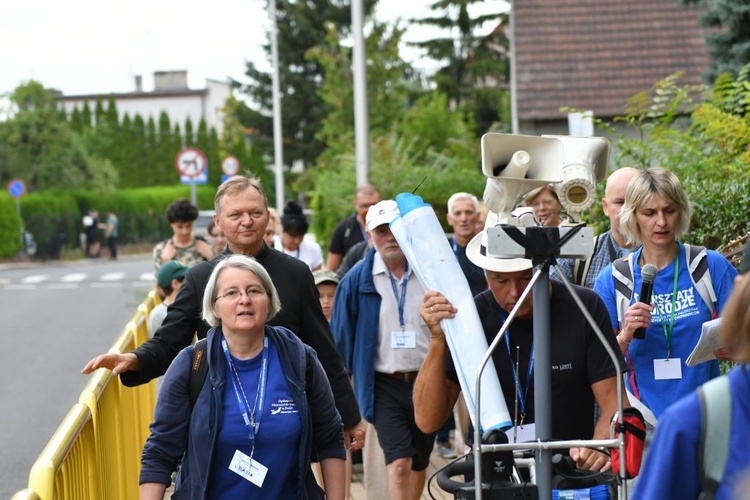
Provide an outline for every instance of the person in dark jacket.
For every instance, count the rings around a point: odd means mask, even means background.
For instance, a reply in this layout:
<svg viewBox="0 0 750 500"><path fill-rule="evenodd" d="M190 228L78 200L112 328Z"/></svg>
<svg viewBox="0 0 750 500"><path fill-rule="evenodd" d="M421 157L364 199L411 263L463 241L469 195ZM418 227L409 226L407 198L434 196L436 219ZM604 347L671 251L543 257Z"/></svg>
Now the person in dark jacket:
<svg viewBox="0 0 750 500"><path fill-rule="evenodd" d="M174 471L182 460L173 498L319 498L344 499L344 450L342 421L333 404L333 397L323 369L312 350L285 328L266 326L266 321L274 316L281 307L278 294L267 272L255 259L242 255L229 255L216 265L208 281L203 300L203 319L213 327L208 334L208 374L194 406L191 401L192 347L183 350L169 368L161 386L150 435L143 450L140 487L141 499L162 499ZM313 445L321 464L324 492L317 484L309 466Z"/></svg>
<svg viewBox="0 0 750 500"><path fill-rule="evenodd" d="M338 410L344 423L347 447L352 450L359 450L364 444L365 432L358 406L343 361L334 344L328 323L321 309L312 275L307 265L294 258L268 247L263 239L269 216L267 200L257 178L236 176L223 183L216 193L214 219L227 237L227 249L210 261L197 264L188 271L175 301L170 307L162 325L151 339L131 352L120 354L108 353L93 358L81 372L87 374L101 367L111 369L127 387L140 385L164 374L170 363L184 347L189 346L195 334L200 338L205 337L209 327L201 318L201 299L211 271L223 255L237 253L254 257L269 273L283 305L283 310L271 320L270 324L287 328L315 350L329 378Z"/></svg>

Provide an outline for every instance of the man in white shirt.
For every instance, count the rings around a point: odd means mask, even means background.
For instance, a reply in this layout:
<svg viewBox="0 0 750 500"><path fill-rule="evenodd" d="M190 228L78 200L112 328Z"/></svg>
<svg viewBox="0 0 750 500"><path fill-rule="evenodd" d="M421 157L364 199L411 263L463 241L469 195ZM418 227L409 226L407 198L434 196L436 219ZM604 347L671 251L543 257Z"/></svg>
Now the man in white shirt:
<svg viewBox="0 0 750 500"><path fill-rule="evenodd" d="M413 384L426 354L430 341L429 331L418 313L425 293L419 281L410 269L403 253L390 230L389 223L400 214L394 200L385 200L369 208L366 218L366 226L373 245L363 260L357 263L342 279L337 290L332 319L332 329L336 343L348 369L352 374L359 407L365 419L373 424L387 464L389 494L391 499L419 499L425 483L425 474L434 440L434 434L422 433L415 424L412 396Z"/></svg>

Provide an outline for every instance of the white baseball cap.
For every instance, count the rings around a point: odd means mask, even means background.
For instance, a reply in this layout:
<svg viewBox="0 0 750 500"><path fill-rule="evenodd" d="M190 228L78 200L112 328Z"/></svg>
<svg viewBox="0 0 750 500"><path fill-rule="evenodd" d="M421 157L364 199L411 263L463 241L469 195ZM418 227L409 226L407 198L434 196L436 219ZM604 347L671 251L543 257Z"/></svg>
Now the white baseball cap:
<svg viewBox="0 0 750 500"><path fill-rule="evenodd" d="M371 231L383 224L389 224L396 218L400 216L400 212L397 203L393 200L383 200L371 206L368 210L366 217L366 227Z"/></svg>

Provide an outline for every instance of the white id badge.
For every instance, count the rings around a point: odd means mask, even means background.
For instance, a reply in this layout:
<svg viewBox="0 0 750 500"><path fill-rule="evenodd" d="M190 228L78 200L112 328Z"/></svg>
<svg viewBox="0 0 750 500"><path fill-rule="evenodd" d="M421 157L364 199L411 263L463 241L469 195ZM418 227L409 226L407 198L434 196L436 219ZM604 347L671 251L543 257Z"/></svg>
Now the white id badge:
<svg viewBox="0 0 750 500"><path fill-rule="evenodd" d="M535 423L529 423L521 426L516 426L506 431L505 432L508 437L509 443L514 443L531 442L536 440L535 427ZM515 434L515 442L514 439L514 432Z"/></svg>
<svg viewBox="0 0 750 500"><path fill-rule="evenodd" d="M681 358L664 358L662 359L654 359L654 371L655 379L657 380L682 379L681 364Z"/></svg>
<svg viewBox="0 0 750 500"><path fill-rule="evenodd" d="M416 348L416 333L411 330L399 330L397 331L392 331L392 338L391 347L395 349L402 349L406 348L411 349Z"/></svg>
<svg viewBox="0 0 750 500"><path fill-rule="evenodd" d="M228 468L235 473L259 487L261 487L265 479L268 470L269 469L237 449Z"/></svg>

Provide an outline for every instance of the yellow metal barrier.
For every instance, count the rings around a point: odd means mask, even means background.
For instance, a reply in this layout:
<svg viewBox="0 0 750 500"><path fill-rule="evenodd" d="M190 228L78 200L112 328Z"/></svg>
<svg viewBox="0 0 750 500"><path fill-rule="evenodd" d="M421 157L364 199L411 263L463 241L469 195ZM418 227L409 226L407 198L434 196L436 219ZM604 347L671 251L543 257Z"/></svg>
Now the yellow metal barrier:
<svg viewBox="0 0 750 500"><path fill-rule="evenodd" d="M68 499L101 498L100 480L97 473L94 430L89 409L80 403L73 406L48 443L31 469L28 489L22 491L13 496L13 500L63 498Z"/></svg>
<svg viewBox="0 0 750 500"><path fill-rule="evenodd" d="M79 398L50 440L31 469L28 487L16 493L11 500L98 499L115 499L138 498L138 479L141 450L148 434L156 399L156 381L134 388L123 387L118 377L112 377L109 370L101 369L92 375ZM148 339L147 321L150 311L161 301L153 290L140 306L112 347L109 353L121 353L130 351Z"/></svg>

